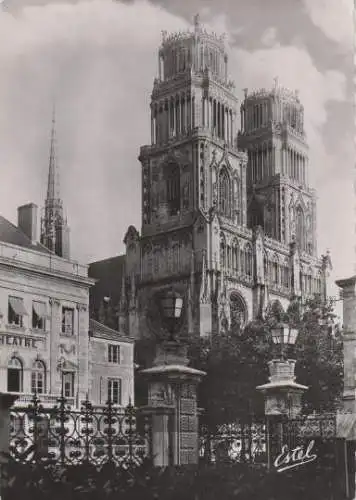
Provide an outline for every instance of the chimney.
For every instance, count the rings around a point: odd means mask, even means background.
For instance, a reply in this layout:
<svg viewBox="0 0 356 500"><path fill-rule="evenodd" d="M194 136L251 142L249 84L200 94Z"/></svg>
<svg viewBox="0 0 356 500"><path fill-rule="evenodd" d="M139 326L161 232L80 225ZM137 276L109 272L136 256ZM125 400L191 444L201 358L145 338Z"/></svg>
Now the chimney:
<svg viewBox="0 0 356 500"><path fill-rule="evenodd" d="M38 242L37 227L38 211L38 207L35 203L30 203L25 205L18 207L18 228L30 238L31 242L34 243Z"/></svg>

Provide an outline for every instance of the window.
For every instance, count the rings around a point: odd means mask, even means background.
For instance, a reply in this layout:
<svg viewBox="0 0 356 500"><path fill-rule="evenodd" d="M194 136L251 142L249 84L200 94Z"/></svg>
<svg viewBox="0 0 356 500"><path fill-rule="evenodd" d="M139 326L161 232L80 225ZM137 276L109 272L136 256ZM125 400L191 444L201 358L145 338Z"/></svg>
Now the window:
<svg viewBox="0 0 356 500"><path fill-rule="evenodd" d="M245 272L248 277L252 277L253 271L252 252L250 245L246 245L245 250Z"/></svg>
<svg viewBox="0 0 356 500"><path fill-rule="evenodd" d="M230 182L228 174L225 170L221 170L219 177L219 209L222 214L226 216L230 216Z"/></svg>
<svg viewBox="0 0 356 500"><path fill-rule="evenodd" d="M278 284L278 264L277 262L273 262L272 267L272 279L274 284Z"/></svg>
<svg viewBox="0 0 356 500"><path fill-rule="evenodd" d="M47 315L46 304L42 302L35 301L33 302L32 311L32 328L35 329L41 330L45 330L45 322Z"/></svg>
<svg viewBox="0 0 356 500"><path fill-rule="evenodd" d="M45 370L45 366L43 362L37 359L34 363L33 368L31 374L31 392L33 393L42 394L46 392L45 386L46 376Z"/></svg>
<svg viewBox="0 0 356 500"><path fill-rule="evenodd" d="M220 265L223 270L226 266L226 243L224 234L222 233L220 236Z"/></svg>
<svg viewBox="0 0 356 500"><path fill-rule="evenodd" d="M62 333L69 335L73 335L74 333L74 309L65 307L63 307L62 312Z"/></svg>
<svg viewBox="0 0 356 500"><path fill-rule="evenodd" d="M231 329L234 331L240 331L246 322L247 317L247 313L245 304L243 300L240 295L236 293L232 293L230 299L230 307Z"/></svg>
<svg viewBox="0 0 356 500"><path fill-rule="evenodd" d="M298 207L296 213L296 239L300 249L303 251L305 250L305 224L304 215L303 211L301 207Z"/></svg>
<svg viewBox="0 0 356 500"><path fill-rule="evenodd" d="M109 379L108 382L108 400L112 402L113 404L117 404L121 405L121 379Z"/></svg>
<svg viewBox="0 0 356 500"><path fill-rule="evenodd" d="M70 397L74 397L74 373L72 372L66 372L62 374L63 380L63 389L64 397L68 398Z"/></svg>
<svg viewBox="0 0 356 500"><path fill-rule="evenodd" d="M8 304L8 323L11 325L16 325L22 327L23 325L23 318L27 313L23 303L23 299L18 297L10 296Z"/></svg>
<svg viewBox="0 0 356 500"><path fill-rule="evenodd" d="M7 377L8 377L7 384L7 388L8 392L22 392L23 382L23 366L21 361L18 358L14 357L10 359L8 364Z"/></svg>
<svg viewBox="0 0 356 500"><path fill-rule="evenodd" d="M110 344L109 346L108 344L108 360L110 363L114 363L119 364L120 362L120 346L118 345L114 345Z"/></svg>
<svg viewBox="0 0 356 500"><path fill-rule="evenodd" d="M170 215L177 215L180 210L180 169L178 165L170 165L167 169L166 174L166 178L167 200L168 210Z"/></svg>

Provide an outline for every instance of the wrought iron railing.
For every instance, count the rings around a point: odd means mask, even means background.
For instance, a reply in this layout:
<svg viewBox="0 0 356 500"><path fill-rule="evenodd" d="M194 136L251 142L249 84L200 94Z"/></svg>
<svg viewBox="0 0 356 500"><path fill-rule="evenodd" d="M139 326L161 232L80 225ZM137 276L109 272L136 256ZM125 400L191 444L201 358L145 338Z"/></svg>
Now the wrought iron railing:
<svg viewBox="0 0 356 500"><path fill-rule="evenodd" d="M14 408L21 407L23 408L26 405L30 405L33 401L33 393L28 393L8 392L16 396L16 400L14 403ZM59 398L58 394L52 394L44 393L39 395L40 401L42 405L49 405L53 406L57 404ZM71 406L75 406L75 397L67 397L66 400L66 404Z"/></svg>
<svg viewBox="0 0 356 500"><path fill-rule="evenodd" d="M99 466L109 462L124 467L129 467L141 465L145 458L150 456L150 422L146 419L130 404L125 408L115 407L110 400L103 407L94 407L88 399L82 402L80 410L74 410L68 405L67 400L63 397L58 398L56 406L46 408L35 395L30 404L22 407L18 406L11 410L10 445L10 452L15 460L22 462L45 462L66 465L73 465L88 462Z"/></svg>
<svg viewBox="0 0 356 500"><path fill-rule="evenodd" d="M200 458L208 463L222 461L249 463L263 463L267 462L267 427L265 422L262 420L254 422L238 422L221 425L214 434L209 432L203 428L200 437Z"/></svg>
<svg viewBox="0 0 356 500"><path fill-rule="evenodd" d="M313 440L321 442L331 442L337 436L336 419L336 413L319 414L301 415L294 419L280 418L266 418L248 422L241 421L219 426L216 432L212 433L202 427L200 434L199 453L201 459L210 463L221 461L269 464L269 453L272 458L278 455L285 445L290 451Z"/></svg>

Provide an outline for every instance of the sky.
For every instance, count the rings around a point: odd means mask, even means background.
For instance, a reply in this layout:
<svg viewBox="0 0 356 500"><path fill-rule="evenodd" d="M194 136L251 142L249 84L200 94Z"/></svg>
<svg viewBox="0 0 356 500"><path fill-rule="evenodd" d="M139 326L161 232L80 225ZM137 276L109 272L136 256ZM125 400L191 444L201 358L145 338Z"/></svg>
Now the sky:
<svg viewBox="0 0 356 500"><path fill-rule="evenodd" d="M46 191L52 106L56 102L57 128L57 156L61 171L61 191L71 230L72 257L85 263L119 254L124 250L123 238L130 223L140 228L141 199L139 147L150 142L150 123L149 104L153 81L157 74L157 54L162 30L173 31L188 29L195 13L199 12L202 24L218 33L226 33L229 56L229 75L235 81L238 98L242 98L244 88L272 87L274 77L278 76L281 85L298 90L305 109L306 130L310 147L310 180L318 195L318 250L321 255L329 248L333 265L330 281L351 275L355 272L356 257L354 181L353 48L352 0L162 0L140 1L86 0L3 0L0 12L0 163L2 181L0 185L0 213L16 224L18 206L31 201L43 207Z"/></svg>

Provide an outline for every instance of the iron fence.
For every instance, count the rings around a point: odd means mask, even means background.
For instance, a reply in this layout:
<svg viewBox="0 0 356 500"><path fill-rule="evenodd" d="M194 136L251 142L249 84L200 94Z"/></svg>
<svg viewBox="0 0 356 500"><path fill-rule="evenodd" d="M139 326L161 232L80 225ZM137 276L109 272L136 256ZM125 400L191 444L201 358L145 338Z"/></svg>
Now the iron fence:
<svg viewBox="0 0 356 500"><path fill-rule="evenodd" d="M238 462L245 463L263 463L267 462L267 428L265 420L251 422L236 422L219 426L216 432L212 433L203 428L201 430L199 448L200 452L200 458L204 461L212 463L220 461Z"/></svg>
<svg viewBox="0 0 356 500"><path fill-rule="evenodd" d="M302 415L296 418L290 419L274 416L247 422L240 421L222 425L213 433L209 432L206 428L202 428L200 434L199 453L201 460L211 463L223 461L257 464L270 464L274 457L278 456L284 446L292 450L307 443L312 440L331 443L336 437L336 413L330 414L320 414Z"/></svg>
<svg viewBox="0 0 356 500"><path fill-rule="evenodd" d="M57 404L52 407L44 407L35 394L30 404L26 406L13 408L10 415L10 453L14 459L20 462L39 462L54 463L62 465L74 465L87 462L100 466L106 463L111 463L124 467L132 467L141 465L146 458L150 456L150 422L144 417L130 404L125 408L115 407L110 400L103 406L99 407L95 406L87 399L83 401L80 409L72 409L64 397L58 398Z"/></svg>

